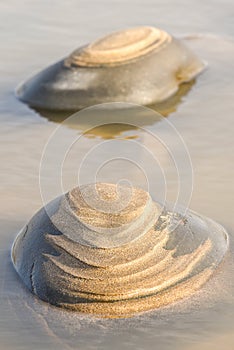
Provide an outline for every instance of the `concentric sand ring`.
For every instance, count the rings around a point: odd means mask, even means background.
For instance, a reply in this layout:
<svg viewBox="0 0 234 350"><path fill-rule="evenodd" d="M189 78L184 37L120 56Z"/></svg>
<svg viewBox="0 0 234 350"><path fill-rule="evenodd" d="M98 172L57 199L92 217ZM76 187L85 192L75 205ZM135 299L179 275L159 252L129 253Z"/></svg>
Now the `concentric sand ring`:
<svg viewBox="0 0 234 350"><path fill-rule="evenodd" d="M142 56L154 50L158 50L171 41L171 36L165 32L154 27L139 27L125 30L124 30L110 34L90 44L75 51L69 56L65 62L66 65L82 66L87 67L95 67L109 65L117 65Z"/></svg>

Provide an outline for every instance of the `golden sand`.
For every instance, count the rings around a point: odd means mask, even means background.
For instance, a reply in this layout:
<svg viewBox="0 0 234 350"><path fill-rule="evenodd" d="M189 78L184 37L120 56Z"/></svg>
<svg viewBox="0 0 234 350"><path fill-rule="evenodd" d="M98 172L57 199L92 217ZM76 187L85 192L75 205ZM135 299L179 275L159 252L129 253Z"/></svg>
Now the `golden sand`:
<svg viewBox="0 0 234 350"><path fill-rule="evenodd" d="M107 65L112 65L124 63L127 61L140 57L149 53L152 51L158 50L171 41L171 36L164 31L153 27L143 26L124 30L112 33L85 46L73 52L66 61L66 65L93 67Z"/></svg>
<svg viewBox="0 0 234 350"><path fill-rule="evenodd" d="M22 231L15 243L12 250L13 261L17 271L33 293L52 304L73 310L98 315L104 317L127 317L135 313L158 308L190 295L206 282L222 260L228 248L228 237L224 229L219 224L190 211L185 218L180 214L171 212L152 201L148 193L140 189L131 189L111 184L96 184L74 189L54 202L47 208L47 212L43 209L29 222L27 230Z"/></svg>

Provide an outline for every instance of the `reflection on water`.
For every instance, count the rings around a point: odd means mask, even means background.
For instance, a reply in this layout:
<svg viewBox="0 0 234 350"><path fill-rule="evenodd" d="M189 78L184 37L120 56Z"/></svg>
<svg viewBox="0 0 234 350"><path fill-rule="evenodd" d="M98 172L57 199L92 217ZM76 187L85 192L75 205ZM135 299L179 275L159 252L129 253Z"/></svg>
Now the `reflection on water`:
<svg viewBox="0 0 234 350"><path fill-rule="evenodd" d="M47 119L56 123L61 123L79 131L85 132L87 137L100 137L104 139L110 139L120 135L125 132L129 131L136 130L136 132L129 136L126 136L126 138L137 138L137 130L139 128L134 125L148 126L153 125L157 120L156 114L153 118L152 113L148 113L145 111L144 115L139 115L139 111L136 112L134 109L128 112L127 121L128 119L128 125L125 124L117 123L113 123L109 114L110 120L108 125L101 125L97 127L89 129L89 122L90 118L93 119L93 114L89 115L87 111L85 120L78 120L72 124L66 121L67 118L77 111L55 111L39 109L35 109L35 111ZM167 117L172 113L176 111L179 105L195 83L195 80L188 83L181 84L179 90L172 97L165 101L154 105L150 105L149 107L162 115L162 116ZM102 110L104 120L105 118L105 110ZM100 114L98 117L100 118Z"/></svg>
<svg viewBox="0 0 234 350"><path fill-rule="evenodd" d="M189 96L190 91L196 82L196 80L193 80L187 83L181 84L179 90L172 97L165 101L154 105L148 106L150 107L159 113L166 117L175 112L186 97L190 97ZM199 79L199 76L196 78Z"/></svg>

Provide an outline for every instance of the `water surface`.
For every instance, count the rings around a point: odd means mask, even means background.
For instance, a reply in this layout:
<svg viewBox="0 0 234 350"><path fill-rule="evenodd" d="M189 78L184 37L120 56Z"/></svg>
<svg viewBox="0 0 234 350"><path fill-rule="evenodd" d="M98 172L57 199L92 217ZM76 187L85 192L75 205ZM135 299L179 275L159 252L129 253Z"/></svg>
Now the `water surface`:
<svg viewBox="0 0 234 350"><path fill-rule="evenodd" d="M234 64L234 43L231 38L234 34L233 5L231 1L176 1L117 1L29 1L19 2L12 0L0 5L1 31L1 56L0 109L1 165L0 180L1 194L0 215L1 221L0 246L0 349L17 349L98 349L221 349L230 350L234 348L233 321L234 303L233 299L234 287L232 256L233 244L234 164L233 160L234 148L234 82L233 78ZM40 114L17 101L14 95L14 88L25 78L69 53L75 48L107 32L125 27L145 24L158 26L178 36L187 36L191 33L203 34L186 40L202 59L208 62L208 68L191 86L185 87L176 100L159 109L176 128L185 142L192 161L194 177L191 208L220 222L228 230L231 240L230 255L212 280L192 298L168 308L125 320L100 320L61 311L42 303L28 293L13 270L10 260L10 246L17 232L43 203L39 185L39 169L44 146L58 125L58 114ZM77 181L77 170L83 158L91 148L102 144L103 140L113 139L122 142L134 140L154 151L160 161L167 176L168 198L174 200L178 186L175 167L165 149L152 139L145 129L164 136L176 150L178 143L178 137L168 129L166 121L144 120L143 129L134 128L118 129L114 126L89 132L71 149L65 161L63 174L64 190L74 186ZM146 186L146 178L132 166L123 161L114 161L100 171L100 177L110 181L124 177L139 185ZM53 174L60 155L58 146L42 178L49 198L59 192ZM161 172L147 160L148 178L156 180L151 189L154 198L161 197ZM82 127L65 125L60 128L61 136L61 146L83 132ZM97 148L96 153L90 154L83 171L83 182L99 164L99 155L104 153ZM179 149L177 154L183 177L182 187L189 187L191 178L186 179L187 164L183 165L183 159ZM146 155L143 151L138 158L144 160ZM113 142L111 151L116 150L117 144ZM105 149L107 156L111 150Z"/></svg>

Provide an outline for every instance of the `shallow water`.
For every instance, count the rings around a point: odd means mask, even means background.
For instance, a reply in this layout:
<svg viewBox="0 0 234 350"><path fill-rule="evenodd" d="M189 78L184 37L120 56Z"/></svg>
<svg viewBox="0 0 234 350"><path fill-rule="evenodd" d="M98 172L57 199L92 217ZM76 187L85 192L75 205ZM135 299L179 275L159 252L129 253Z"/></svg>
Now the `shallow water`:
<svg viewBox="0 0 234 350"><path fill-rule="evenodd" d="M234 349L233 296L234 292L233 267L233 239L234 221L232 213L234 193L233 177L234 127L234 83L233 79L234 63L234 41L228 37L234 36L233 3L229 1L156 2L120 1L102 2L78 1L29 1L19 2L14 0L0 4L1 32L1 73L0 92L2 97L0 103L1 166L0 179L1 194L0 215L1 221L0 246L0 349L7 349L74 349L192 349ZM175 167L165 148L156 139L149 136L149 132L159 135L175 151L184 190L181 204L187 204L191 187L191 176L188 159L176 133L172 132L171 124L175 126L187 146L193 168L193 188L190 208L219 221L228 230L231 241L230 254L216 276L198 293L189 299L164 309L125 320L97 320L90 317L64 312L40 302L28 293L13 270L10 260L10 246L16 234L24 224L43 203L61 192L59 163L61 153L73 139L82 134L84 125L62 125L59 130L60 141L49 147L43 160L41 169L42 199L39 184L39 169L44 147L57 127L58 114L42 116L16 100L13 90L22 80L68 53L77 47L107 32L128 26L134 26L142 24L156 25L180 37L194 32L205 35L188 37L187 42L208 64L206 71L190 86L181 91L174 100L159 108L160 112L169 116L165 120L152 117L144 119L143 128L128 128L116 130L116 125L87 132L66 156L62 175L64 190L77 184L77 171L84 156L89 155L82 169L82 182L91 181L95 170L117 150L126 150L126 142L133 140L139 144L140 150L136 155L147 171L151 193L154 198L164 199L162 171L146 157L143 145L152 151L160 162L167 179L168 200L175 201L178 188L178 180ZM117 159L98 171L98 178L113 181L125 178L142 187L148 186L145 176L132 163ZM134 159L137 145L129 149L127 156ZM103 146L103 142L111 139L113 143ZM89 154L90 149L97 146L94 153Z"/></svg>

